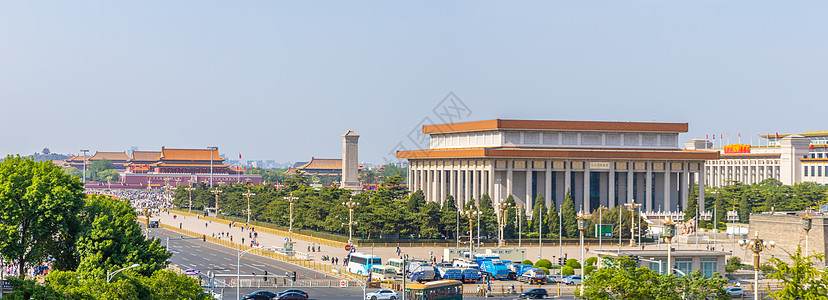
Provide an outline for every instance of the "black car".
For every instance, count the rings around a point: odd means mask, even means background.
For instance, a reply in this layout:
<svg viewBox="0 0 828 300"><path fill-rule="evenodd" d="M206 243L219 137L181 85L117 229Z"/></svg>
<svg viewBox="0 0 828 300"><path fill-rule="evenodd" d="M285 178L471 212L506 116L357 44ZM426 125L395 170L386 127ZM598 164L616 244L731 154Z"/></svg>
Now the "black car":
<svg viewBox="0 0 828 300"><path fill-rule="evenodd" d="M284 291L283 291L276 294L277 297L280 296L290 293L296 293L304 295L306 297L308 297L308 294L304 291L297 289L289 289Z"/></svg>
<svg viewBox="0 0 828 300"><path fill-rule="evenodd" d="M158 228L159 226L159 222L157 221L150 221L148 225L149 228Z"/></svg>
<svg viewBox="0 0 828 300"><path fill-rule="evenodd" d="M547 291L544 289L532 289L527 291L520 294L519 294L518 298L523 299L542 299L547 297L548 295Z"/></svg>
<svg viewBox="0 0 828 300"><path fill-rule="evenodd" d="M248 294L244 295L242 299L247 300L269 300L275 296L277 295L271 292L262 290L263 291L258 291Z"/></svg>
<svg viewBox="0 0 828 300"><path fill-rule="evenodd" d="M305 300L309 297L305 294L291 292L289 293L285 293L272 298L274 300Z"/></svg>

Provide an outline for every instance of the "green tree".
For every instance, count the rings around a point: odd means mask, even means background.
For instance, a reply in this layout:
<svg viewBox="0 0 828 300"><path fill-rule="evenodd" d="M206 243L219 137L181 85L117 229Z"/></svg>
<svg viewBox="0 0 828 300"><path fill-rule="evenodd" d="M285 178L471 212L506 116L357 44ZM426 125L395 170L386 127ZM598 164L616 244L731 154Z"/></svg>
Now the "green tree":
<svg viewBox="0 0 828 300"><path fill-rule="evenodd" d="M79 180L64 173L61 169L50 162L37 162L19 157L8 156L0 164L0 254L8 258L15 258L19 260L19 269L22 274L30 262L40 262L51 254L60 257L64 257L58 252L67 250L61 242L67 239L74 239L73 223L83 204L83 189Z"/></svg>
<svg viewBox="0 0 828 300"><path fill-rule="evenodd" d="M824 261L825 253L819 253L812 255L803 255L801 247L799 245L795 252L789 254L790 264L776 257L769 258L769 261L773 267L771 278L782 282L784 286L781 290L771 291L770 296L774 299L825 299L828 294L828 278L824 271L814 266L814 261L819 262Z"/></svg>
<svg viewBox="0 0 828 300"><path fill-rule="evenodd" d="M689 197L687 207L684 211L684 216L683 221L687 221L692 219L696 217L697 212L698 208L698 202L697 198Z"/></svg>
<svg viewBox="0 0 828 300"><path fill-rule="evenodd" d="M505 199L506 205L506 223L504 229L504 236L516 236L517 230L517 226L516 222L517 214L516 203L513 197L510 195Z"/></svg>
<svg viewBox="0 0 828 300"><path fill-rule="evenodd" d="M479 200L479 207L481 214L481 235L490 236L497 236L498 232L498 223L496 213L491 199L488 194L483 194Z"/></svg>
<svg viewBox="0 0 828 300"><path fill-rule="evenodd" d="M552 263L550 260L546 259L540 259L533 265L536 267L541 268L539 267L544 267L548 269L551 268L552 268Z"/></svg>
<svg viewBox="0 0 828 300"><path fill-rule="evenodd" d="M739 205L739 211L738 211L741 224L742 223L749 223L750 214L752 211L752 207L748 200L747 195L743 195L741 198Z"/></svg>
<svg viewBox="0 0 828 300"><path fill-rule="evenodd" d="M444 200L441 210L441 214L440 223L442 233L446 236L452 236L456 238L456 234L458 223L459 216L458 215L458 210L453 196L449 195Z"/></svg>
<svg viewBox="0 0 828 300"><path fill-rule="evenodd" d="M78 271L95 274L101 277L107 270L111 271L137 263L142 265L135 270L145 276L149 276L156 271L163 269L167 266L167 260L170 256L160 244L160 240L153 238L146 241L136 220L136 215L128 200L115 199L107 196L93 195L88 198L84 209L80 216L83 231L77 243L77 250L80 261Z"/></svg>
<svg viewBox="0 0 828 300"><path fill-rule="evenodd" d="M572 198L569 190L567 190L565 197L561 214L562 214L564 232L566 236L571 238L578 237L579 233L577 223L577 217L574 202Z"/></svg>
<svg viewBox="0 0 828 300"><path fill-rule="evenodd" d="M532 217L531 221L530 228L533 232L539 232L539 229L545 227L546 225L543 219L546 217L547 212L547 208L542 194L538 194L536 197L535 202L533 206Z"/></svg>

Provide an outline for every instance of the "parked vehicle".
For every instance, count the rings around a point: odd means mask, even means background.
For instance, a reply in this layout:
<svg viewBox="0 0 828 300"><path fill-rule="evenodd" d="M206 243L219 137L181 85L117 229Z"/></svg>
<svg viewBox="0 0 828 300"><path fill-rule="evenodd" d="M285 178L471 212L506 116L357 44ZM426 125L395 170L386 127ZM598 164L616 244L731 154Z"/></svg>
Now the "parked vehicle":
<svg viewBox="0 0 828 300"><path fill-rule="evenodd" d="M242 299L245 300L269 300L275 296L276 296L276 294L268 291L262 290L258 291L256 291L252 293L244 295Z"/></svg>
<svg viewBox="0 0 828 300"><path fill-rule="evenodd" d="M465 268L467 269L462 269L462 280L460 280L464 283L474 283L478 281L481 277L480 271L474 268Z"/></svg>
<svg viewBox="0 0 828 300"><path fill-rule="evenodd" d="M552 283L562 283L565 277L566 276L561 275L557 274L559 275L548 275L546 276L547 280L547 282Z"/></svg>
<svg viewBox="0 0 828 300"><path fill-rule="evenodd" d="M544 289L535 288L537 289L531 289L525 292L519 294L518 297L520 299L542 299L547 297L548 295L547 291Z"/></svg>
<svg viewBox="0 0 828 300"><path fill-rule="evenodd" d="M392 267L394 268L397 275L403 275L402 271L404 267L403 262L403 260L398 258L391 258L387 260L387 265Z"/></svg>
<svg viewBox="0 0 828 300"><path fill-rule="evenodd" d="M412 281L421 282L427 281L431 281L436 279L436 275L434 267L430 266L426 264L423 264L409 270L408 280Z"/></svg>
<svg viewBox="0 0 828 300"><path fill-rule="evenodd" d="M272 300L307 300L308 296L304 294L296 293L288 293L280 295L279 295L272 298Z"/></svg>
<svg viewBox="0 0 828 300"><path fill-rule="evenodd" d="M581 284L582 282L582 277L580 276L569 276L564 278L563 283L568 285L572 285Z"/></svg>
<svg viewBox="0 0 828 300"><path fill-rule="evenodd" d="M423 284L412 284L406 287L406 297L412 297L408 299L438 300L463 300L463 285L460 281L448 280L446 281L436 281Z"/></svg>
<svg viewBox="0 0 828 300"><path fill-rule="evenodd" d="M397 280L397 275L396 271L394 267L389 265L375 265L371 267L372 272L371 273L371 279L381 281L390 281Z"/></svg>
<svg viewBox="0 0 828 300"><path fill-rule="evenodd" d="M533 268L533 266L531 265L513 263L511 264L507 264L507 268L509 271L508 279L513 280L517 279L517 277L524 273L528 270Z"/></svg>
<svg viewBox="0 0 828 300"><path fill-rule="evenodd" d="M501 262L497 260L481 259L483 260L478 260L478 265L480 270L491 274L492 279L501 280L507 280L509 277L509 271L506 266L506 265Z"/></svg>
<svg viewBox="0 0 828 300"><path fill-rule="evenodd" d="M297 289L290 289L277 293L277 296L286 294L291 293L297 293L305 295L307 298L308 294L305 291Z"/></svg>
<svg viewBox="0 0 828 300"><path fill-rule="evenodd" d="M518 276L518 281L527 283L532 284L542 284L546 283L546 275L544 269L533 268L528 270L519 277Z"/></svg>
<svg viewBox="0 0 828 300"><path fill-rule="evenodd" d="M462 281L463 276L462 271L462 270L458 268L446 267L439 267L437 268L439 275L440 279L445 280L455 280Z"/></svg>
<svg viewBox="0 0 828 300"><path fill-rule="evenodd" d="M386 289L383 289L368 293L364 296L366 300L394 300L398 299L398 296L396 292L392 290Z"/></svg>
<svg viewBox="0 0 828 300"><path fill-rule="evenodd" d="M157 221L151 221L148 223L148 227L151 228L159 228L159 222Z"/></svg>
<svg viewBox="0 0 828 300"><path fill-rule="evenodd" d="M382 265L382 261L380 257L373 255L357 252L349 254L348 260L347 271L353 273L365 276L367 275L370 268L375 265Z"/></svg>
<svg viewBox="0 0 828 300"><path fill-rule="evenodd" d="M741 287L729 287L725 288L725 290L731 298L732 297L740 297L744 296L745 292L744 291Z"/></svg>
<svg viewBox="0 0 828 300"><path fill-rule="evenodd" d="M184 272L185 275L197 275L201 272L199 270L195 269L186 269Z"/></svg>

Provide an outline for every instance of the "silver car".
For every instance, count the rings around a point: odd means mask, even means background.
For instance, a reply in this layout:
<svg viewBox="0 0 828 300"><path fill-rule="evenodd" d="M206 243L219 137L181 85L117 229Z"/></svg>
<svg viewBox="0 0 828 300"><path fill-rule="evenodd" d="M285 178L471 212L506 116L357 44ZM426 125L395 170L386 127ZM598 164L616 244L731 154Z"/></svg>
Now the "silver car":
<svg viewBox="0 0 828 300"><path fill-rule="evenodd" d="M365 297L366 300L394 300L398 299L398 296L396 292L392 290L386 289L382 289L375 291L376 292L367 293Z"/></svg>

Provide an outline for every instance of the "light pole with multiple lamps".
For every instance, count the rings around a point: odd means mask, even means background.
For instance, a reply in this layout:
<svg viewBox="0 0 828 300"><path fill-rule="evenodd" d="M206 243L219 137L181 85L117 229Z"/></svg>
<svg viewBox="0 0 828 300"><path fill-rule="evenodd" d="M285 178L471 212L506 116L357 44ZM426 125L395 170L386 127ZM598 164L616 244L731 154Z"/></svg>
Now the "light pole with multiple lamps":
<svg viewBox="0 0 828 300"><path fill-rule="evenodd" d="M516 223L518 223L518 239L519 245L518 243L518 248L522 248L522 221L523 217L521 216L522 210L521 212L521 207L520 205L516 205L517 212L516 215Z"/></svg>
<svg viewBox="0 0 828 300"><path fill-rule="evenodd" d="M349 209L349 220L348 224L349 228L349 237L348 244L352 246L353 246L353 242L352 238L353 232L352 226L356 223L353 220L353 213L354 207L358 206L359 204L358 202L354 202L353 200L349 198L349 201L345 202L341 204Z"/></svg>
<svg viewBox="0 0 828 300"><path fill-rule="evenodd" d="M290 196L284 197L284 199L289 201L289 233L292 233L293 215L294 200L298 200L298 197L294 197L292 192L291 191ZM349 240L349 245L350 243L350 238Z"/></svg>
<svg viewBox="0 0 828 300"><path fill-rule="evenodd" d="M247 223L245 224L249 225L250 223L250 216L251 212L250 207L250 199L251 197L256 195L255 193L251 193L249 188L247 192L242 194L244 196L247 198Z"/></svg>
<svg viewBox="0 0 828 300"><path fill-rule="evenodd" d="M469 235L470 249L470 258L474 257L473 256L473 248L474 244L473 235L473 226L474 222L473 222L479 213L477 210L470 209L468 210L463 211L464 215L469 219L469 229L470 237Z"/></svg>
<svg viewBox="0 0 828 300"><path fill-rule="evenodd" d="M577 219L578 230L580 231L580 261L582 266L581 269L581 276L584 276L584 252L584 232L587 227L587 223L590 218L590 215L584 213L582 206ZM581 293L583 293L583 284L582 286Z"/></svg>
<svg viewBox="0 0 828 300"><path fill-rule="evenodd" d="M256 249L260 249L263 247L259 246L254 246L256 247L251 247L251 248L244 251L242 251L238 250L237 255L237 280L236 284L237 288L237 300L240 300L240 260L243 254L251 251Z"/></svg>
<svg viewBox="0 0 828 300"><path fill-rule="evenodd" d="M756 231L754 239L746 240L739 240L738 243L740 247L753 251L754 265L754 299L757 300L759 299L759 275L760 257L760 253L767 248L771 249L775 247L776 243L773 241L764 241L758 237L758 231Z"/></svg>
<svg viewBox="0 0 828 300"><path fill-rule="evenodd" d="M599 250L602 250L602 239L603 233L602 229L603 225L602 220L602 211L609 208L600 205L597 209L599 213L599 223L598 228L599 246Z"/></svg>
<svg viewBox="0 0 828 300"><path fill-rule="evenodd" d="M125 270L137 267L138 267L141 265L136 263L128 267L122 268L113 272L111 272L107 271L107 283L109 283L114 276L118 273Z"/></svg>
<svg viewBox="0 0 828 300"><path fill-rule="evenodd" d="M194 188L190 186L186 187L183 189L188 192L189 198L189 200L188 213L191 213L192 203L192 191L193 191L197 188Z"/></svg>
<svg viewBox="0 0 828 300"><path fill-rule="evenodd" d="M219 193L220 195L223 191L218 189L218 187L217 187L211 191L209 191L215 195L215 212L217 216L219 212L219 206L218 208L219 200Z"/></svg>
<svg viewBox="0 0 828 300"><path fill-rule="evenodd" d="M636 203L633 202L624 204L626 208L631 210L631 227L630 231L631 235L630 240L630 246L636 246L635 233L635 215L636 217L635 211L636 209L640 209L641 205L641 204Z"/></svg>
<svg viewBox="0 0 828 300"><path fill-rule="evenodd" d="M812 220L813 218L809 216L806 211L806 213L804 217L802 217L803 224L803 228L805 231L805 256L809 256L808 249L809 243L808 236L809 232L812 227Z"/></svg>
<svg viewBox="0 0 828 300"><path fill-rule="evenodd" d="M83 180L84 186L86 183L86 166L87 158L86 160L87 154L90 150L86 149L81 149L80 152L83 152Z"/></svg>
<svg viewBox="0 0 828 300"><path fill-rule="evenodd" d="M666 270L666 274L672 274L671 269L671 243L672 239L676 234L676 223L672 221L672 219L668 217L667 222L663 223L664 227L664 237L667 238L668 243L667 246L667 257Z"/></svg>
<svg viewBox="0 0 828 300"><path fill-rule="evenodd" d="M504 236L504 230L505 226L508 216L508 208L512 207L511 203L507 203L501 199L496 205L499 215L498 219L499 231L499 239L498 248L501 248L503 246Z"/></svg>

